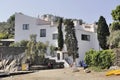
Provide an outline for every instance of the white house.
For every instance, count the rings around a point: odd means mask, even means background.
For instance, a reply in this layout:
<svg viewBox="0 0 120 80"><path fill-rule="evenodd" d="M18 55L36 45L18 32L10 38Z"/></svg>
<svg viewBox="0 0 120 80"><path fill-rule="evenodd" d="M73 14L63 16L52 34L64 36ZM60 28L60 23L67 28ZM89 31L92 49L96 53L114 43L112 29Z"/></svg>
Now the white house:
<svg viewBox="0 0 120 80"><path fill-rule="evenodd" d="M46 16L47 18L42 18L44 17L40 18L39 17L37 18L31 17L20 13L16 13L15 16L15 42L18 42L22 40L28 40L30 39L30 35L32 34L36 34L37 36L37 41L45 42L43 43L49 42L49 45L52 45L57 47L58 46L57 43L57 36L58 32L57 25L51 21L46 19L48 19L49 16ZM99 45L98 43L96 30L97 26L96 24L85 24L79 25L79 21L77 20L75 20L74 23L75 27L76 35L78 41L78 45L79 49L78 51L79 55L78 62L81 60L83 60L85 55L85 52L89 50L90 49L100 50L99 49ZM64 24L62 30L63 32L64 38L65 40L65 32L64 28L65 30ZM63 51L65 52L67 51L65 47L65 45ZM52 18L53 19L54 19L53 15ZM49 52L48 53L49 55Z"/></svg>

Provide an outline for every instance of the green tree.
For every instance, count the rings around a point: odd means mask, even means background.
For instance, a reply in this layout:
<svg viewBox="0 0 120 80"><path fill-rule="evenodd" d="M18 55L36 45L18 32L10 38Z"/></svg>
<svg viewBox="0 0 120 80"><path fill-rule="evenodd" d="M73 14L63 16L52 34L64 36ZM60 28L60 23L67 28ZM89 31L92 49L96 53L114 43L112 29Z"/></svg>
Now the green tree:
<svg viewBox="0 0 120 80"><path fill-rule="evenodd" d="M10 27L9 30L9 35L10 33L9 37L11 38L14 37L15 25L15 14L14 14L11 16L10 17L7 21L7 24L8 22Z"/></svg>
<svg viewBox="0 0 120 80"><path fill-rule="evenodd" d="M118 30L120 30L120 22L113 22L110 27L111 32Z"/></svg>
<svg viewBox="0 0 120 80"><path fill-rule="evenodd" d="M56 47L52 45L50 47L50 52L51 56L53 56L54 58L55 54L54 52Z"/></svg>
<svg viewBox="0 0 120 80"><path fill-rule="evenodd" d="M41 43L43 42L37 42L36 40L36 36L38 35L33 34L31 35L30 36L30 40L27 45L26 54L27 60L29 60L30 64L40 64L42 61L43 63L44 55L46 52L47 48L47 44Z"/></svg>
<svg viewBox="0 0 120 80"><path fill-rule="evenodd" d="M27 51L26 49L27 56L29 59L31 64L34 64L35 62L35 57L37 56L36 43L36 36L37 35L34 34L30 35L30 40L27 45Z"/></svg>
<svg viewBox="0 0 120 80"><path fill-rule="evenodd" d="M120 5L118 5L114 11L113 9L111 14L113 18L113 20L118 21L120 21Z"/></svg>
<svg viewBox="0 0 120 80"><path fill-rule="evenodd" d="M108 26L104 17L102 16L100 16L98 23L97 33L99 44L102 49L108 49L107 41L107 37L110 35Z"/></svg>
<svg viewBox="0 0 120 80"><path fill-rule="evenodd" d="M14 14L11 16L10 17L7 21L8 22L0 22L0 33L4 33L9 35L8 36L7 38L13 38L14 37L14 33L15 19L15 15Z"/></svg>
<svg viewBox="0 0 120 80"><path fill-rule="evenodd" d="M120 5L118 5L114 11L113 9L111 14L112 16L114 21L111 25L110 27L112 32L113 31L120 30Z"/></svg>
<svg viewBox="0 0 120 80"><path fill-rule="evenodd" d="M109 38L108 39L107 43L109 44L109 48L116 48L120 47L120 5L118 5L114 11L113 9L111 14L112 16L114 21L111 25L110 27L111 33Z"/></svg>
<svg viewBox="0 0 120 80"><path fill-rule="evenodd" d="M58 24L58 46L61 51L63 48L64 42L62 29L62 25L63 21L62 18L60 18Z"/></svg>
<svg viewBox="0 0 120 80"><path fill-rule="evenodd" d="M109 44L109 48L111 48L111 49L120 47L120 30L119 30L112 32L109 37L107 43Z"/></svg>
<svg viewBox="0 0 120 80"><path fill-rule="evenodd" d="M72 20L70 19L66 19L65 22L65 26L66 24L65 29L66 33L65 37L65 41L67 48L68 54L73 57L73 62L75 62L75 60L78 54L78 44L77 39L75 33L74 24Z"/></svg>
<svg viewBox="0 0 120 80"><path fill-rule="evenodd" d="M0 22L0 33L8 33L9 28L9 24L5 22Z"/></svg>
<svg viewBox="0 0 120 80"><path fill-rule="evenodd" d="M0 39L7 39L8 38L8 34L4 33L0 33Z"/></svg>

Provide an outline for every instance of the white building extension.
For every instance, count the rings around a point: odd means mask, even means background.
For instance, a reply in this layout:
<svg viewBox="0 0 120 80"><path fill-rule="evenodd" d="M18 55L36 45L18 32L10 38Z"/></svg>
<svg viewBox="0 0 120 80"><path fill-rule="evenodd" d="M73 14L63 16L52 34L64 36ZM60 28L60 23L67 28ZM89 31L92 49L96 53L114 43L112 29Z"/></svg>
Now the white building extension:
<svg viewBox="0 0 120 80"><path fill-rule="evenodd" d="M24 15L25 14L16 13L15 16L15 42L18 42L22 40L30 40L30 35L32 34L36 34L37 36L37 41L45 42L43 43L49 42L49 45L52 45L57 47L57 36L58 32L57 25L56 25L52 22L48 21L44 21L47 20L47 18L43 19L45 18L40 19L39 17L37 18L32 17ZM98 43L96 30L97 26L96 24L85 24L79 25L79 21L75 20L74 23L75 27L76 35L78 42L78 48L79 46L78 54L79 52L79 57L78 61L83 60L85 55L85 52L91 49L99 50L99 45ZM65 40L65 26L63 26L63 30L64 38ZM66 48L64 48L65 53L66 52ZM52 19L54 19L53 17Z"/></svg>

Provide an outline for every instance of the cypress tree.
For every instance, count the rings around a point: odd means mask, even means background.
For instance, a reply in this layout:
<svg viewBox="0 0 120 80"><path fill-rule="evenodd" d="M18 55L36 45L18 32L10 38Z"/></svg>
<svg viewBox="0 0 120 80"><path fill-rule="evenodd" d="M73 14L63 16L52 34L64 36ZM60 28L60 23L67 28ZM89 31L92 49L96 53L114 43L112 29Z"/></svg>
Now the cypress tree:
<svg viewBox="0 0 120 80"><path fill-rule="evenodd" d="M74 24L72 20L68 19L67 19L65 23L66 24L65 29L66 32L65 39L66 37L65 41L67 48L68 54L73 57L73 61L75 62L75 60L78 55L78 44L77 39L75 33Z"/></svg>
<svg viewBox="0 0 120 80"><path fill-rule="evenodd" d="M62 29L62 24L63 20L64 19L60 18L58 24L58 46L61 51L63 48L64 42Z"/></svg>
<svg viewBox="0 0 120 80"><path fill-rule="evenodd" d="M98 23L97 34L100 47L105 50L106 48L107 50L109 46L107 44L107 37L110 35L108 26L104 17L102 16L100 16Z"/></svg>

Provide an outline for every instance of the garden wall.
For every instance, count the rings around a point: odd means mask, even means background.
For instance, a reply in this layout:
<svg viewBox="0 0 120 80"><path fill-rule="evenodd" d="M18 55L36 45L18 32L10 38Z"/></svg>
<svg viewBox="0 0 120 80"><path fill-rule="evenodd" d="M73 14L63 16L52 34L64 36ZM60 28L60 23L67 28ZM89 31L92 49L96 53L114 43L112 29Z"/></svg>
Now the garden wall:
<svg viewBox="0 0 120 80"><path fill-rule="evenodd" d="M13 55L11 56L22 54L24 51L25 53L25 47L0 47L0 59L5 57L8 56Z"/></svg>

